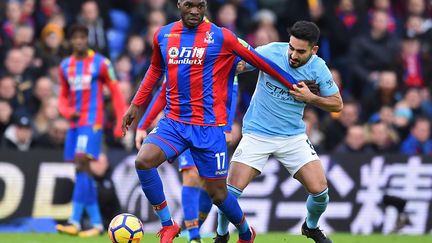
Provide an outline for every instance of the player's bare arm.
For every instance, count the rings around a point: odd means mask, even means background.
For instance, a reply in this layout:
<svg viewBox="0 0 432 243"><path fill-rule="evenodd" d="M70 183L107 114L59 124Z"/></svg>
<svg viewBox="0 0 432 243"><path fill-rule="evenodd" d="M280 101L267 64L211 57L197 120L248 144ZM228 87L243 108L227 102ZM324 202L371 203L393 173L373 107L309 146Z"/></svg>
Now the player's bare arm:
<svg viewBox="0 0 432 243"><path fill-rule="evenodd" d="M316 106L326 111L331 112L338 112L342 110L343 104L341 96L339 92L331 96L323 97L313 94L306 84L302 81L297 85L293 85L293 90L289 91L292 96L297 100Z"/></svg>
<svg viewBox="0 0 432 243"><path fill-rule="evenodd" d="M122 124L122 136L125 136L127 131L129 127L136 118L137 117L138 117L140 107L137 105L133 104L132 103L124 116L123 115Z"/></svg>

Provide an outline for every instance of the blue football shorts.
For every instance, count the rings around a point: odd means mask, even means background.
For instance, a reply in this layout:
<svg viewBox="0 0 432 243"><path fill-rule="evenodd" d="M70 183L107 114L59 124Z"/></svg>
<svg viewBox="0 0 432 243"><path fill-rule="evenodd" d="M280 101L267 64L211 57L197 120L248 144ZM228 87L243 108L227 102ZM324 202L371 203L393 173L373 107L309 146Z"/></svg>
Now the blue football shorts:
<svg viewBox="0 0 432 243"><path fill-rule="evenodd" d="M228 159L227 148L225 140L224 128L221 126L206 126L194 125L176 121L165 117L160 120L158 124L149 134L143 143L151 143L160 147L164 152L168 160L173 159L181 154L189 148L192 159L196 166L201 177L212 179L226 178L228 170Z"/></svg>
<svg viewBox="0 0 432 243"><path fill-rule="evenodd" d="M100 151L102 142L102 129L91 126L81 126L83 127L69 128L66 135L64 149L64 160L69 161L73 161L76 155L82 154L87 156L93 160L97 160L99 156Z"/></svg>

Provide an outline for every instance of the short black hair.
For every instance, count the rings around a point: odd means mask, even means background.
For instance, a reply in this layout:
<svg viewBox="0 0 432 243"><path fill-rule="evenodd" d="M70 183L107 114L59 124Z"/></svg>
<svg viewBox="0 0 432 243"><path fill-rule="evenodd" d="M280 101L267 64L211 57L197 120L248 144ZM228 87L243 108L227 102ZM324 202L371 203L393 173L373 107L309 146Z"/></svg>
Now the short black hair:
<svg viewBox="0 0 432 243"><path fill-rule="evenodd" d="M301 40L305 40L307 41L313 46L317 45L320 35L320 31L318 27L315 23L308 21L297 21L292 27L290 32L292 36Z"/></svg>
<svg viewBox="0 0 432 243"><path fill-rule="evenodd" d="M81 32L85 34L87 37L89 32L88 27L82 24L75 24L71 26L68 33L68 37L71 38L73 34L78 33L76 32Z"/></svg>

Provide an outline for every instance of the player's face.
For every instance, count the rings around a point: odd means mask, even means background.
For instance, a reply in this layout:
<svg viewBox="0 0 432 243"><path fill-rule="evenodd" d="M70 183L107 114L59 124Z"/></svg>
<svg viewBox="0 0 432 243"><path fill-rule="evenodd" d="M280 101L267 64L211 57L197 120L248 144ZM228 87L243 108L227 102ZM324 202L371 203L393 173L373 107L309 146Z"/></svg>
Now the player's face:
<svg viewBox="0 0 432 243"><path fill-rule="evenodd" d="M88 47L87 48L88 42L88 38L86 34L82 32L78 31L79 32L75 32L71 37L71 44L74 52L78 52L78 53L86 51Z"/></svg>
<svg viewBox="0 0 432 243"><path fill-rule="evenodd" d="M312 55L317 53L318 49L318 46L312 46L308 41L299 39L293 36L290 37L290 38L288 54L289 58L289 65L294 68L300 67L301 66L305 64L309 60Z"/></svg>
<svg viewBox="0 0 432 243"><path fill-rule="evenodd" d="M181 0L179 1L178 2L178 8L180 9L181 15L182 20L185 25L190 28L193 28L199 25L203 20L205 13L207 9L207 1L205 0Z"/></svg>

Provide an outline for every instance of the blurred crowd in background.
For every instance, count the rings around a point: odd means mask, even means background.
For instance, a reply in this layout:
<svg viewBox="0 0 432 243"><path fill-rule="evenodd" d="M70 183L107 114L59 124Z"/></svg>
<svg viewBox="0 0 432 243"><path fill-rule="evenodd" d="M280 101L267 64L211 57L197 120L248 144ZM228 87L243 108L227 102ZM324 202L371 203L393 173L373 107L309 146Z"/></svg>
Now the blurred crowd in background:
<svg viewBox="0 0 432 243"><path fill-rule="evenodd" d="M304 115L308 136L320 153L395 153L432 155L432 140L430 135L432 112L432 0L209 0L208 18L219 26L226 27L255 47L272 42L289 40L289 28L298 20L314 21L321 29L320 49L318 55L326 61L343 96L345 105L341 112L329 114L312 107L307 108ZM58 68L62 59L71 54L67 36L68 27L77 22L89 27L89 40L91 48L109 57L113 62L124 97L129 103L149 65L152 52L152 37L157 28L180 18L176 5L177 0L85 0L0 0L0 148L24 151L34 148L62 149L68 122L61 117L57 110L57 98L59 89ZM258 71L239 75L239 90L237 114L232 133L235 141L229 146L234 147L240 139L242 118L247 108L255 88ZM132 135L117 141L112 134L113 114L108 111L105 126L105 148L122 148L132 151L134 144ZM106 102L109 111L110 97L107 91Z"/></svg>

